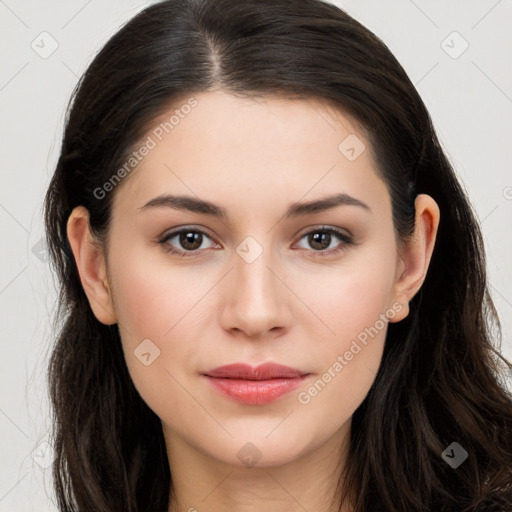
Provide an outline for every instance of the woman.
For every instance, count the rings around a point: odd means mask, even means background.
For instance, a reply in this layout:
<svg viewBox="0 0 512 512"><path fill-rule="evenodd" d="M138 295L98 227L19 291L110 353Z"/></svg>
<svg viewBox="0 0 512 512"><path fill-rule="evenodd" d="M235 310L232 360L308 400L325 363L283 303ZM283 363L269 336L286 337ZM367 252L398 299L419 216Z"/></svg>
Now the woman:
<svg viewBox="0 0 512 512"><path fill-rule="evenodd" d="M425 106L401 66L378 38L336 6L316 0L167 0L146 9L124 26L100 51L80 81L69 109L60 158L46 197L46 221L50 254L61 282L60 315L62 322L49 371L55 426L55 484L60 510L128 511L259 510L368 512L373 511L512 511L512 398L500 382L500 372L511 367L494 346L498 318L488 292L482 236L469 202L441 148Z"/></svg>

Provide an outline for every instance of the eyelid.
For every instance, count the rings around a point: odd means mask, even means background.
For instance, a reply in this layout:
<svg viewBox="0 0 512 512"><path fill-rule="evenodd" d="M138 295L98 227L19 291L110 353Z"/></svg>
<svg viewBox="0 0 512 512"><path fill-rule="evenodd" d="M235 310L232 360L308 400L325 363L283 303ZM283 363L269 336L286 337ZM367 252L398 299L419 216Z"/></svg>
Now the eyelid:
<svg viewBox="0 0 512 512"><path fill-rule="evenodd" d="M312 232L321 231L331 231L336 232L345 237L351 239L355 241L355 237L349 229L326 224L313 224L304 228L303 227L304 231L300 230L298 235L296 235L299 239Z"/></svg>

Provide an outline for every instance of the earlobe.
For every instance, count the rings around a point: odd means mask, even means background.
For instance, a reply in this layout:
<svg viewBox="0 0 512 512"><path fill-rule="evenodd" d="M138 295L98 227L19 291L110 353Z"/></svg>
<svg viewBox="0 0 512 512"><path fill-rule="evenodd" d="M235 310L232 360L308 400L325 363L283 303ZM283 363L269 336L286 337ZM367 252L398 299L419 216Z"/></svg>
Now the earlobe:
<svg viewBox="0 0 512 512"><path fill-rule="evenodd" d="M88 298L92 310L98 321L106 325L110 325L117 322L113 305L110 288L108 283L104 251L95 242L90 229L88 210L82 206L74 208L68 219L67 228L67 234L78 270L82 286Z"/></svg>
<svg viewBox="0 0 512 512"><path fill-rule="evenodd" d="M407 241L398 259L397 272L393 295L394 301L400 303L403 307L400 312L392 321L397 322L409 315L409 303L420 289L425 280L433 252L440 219L440 211L438 205L431 196L422 193L416 197L415 204L415 230L411 240Z"/></svg>

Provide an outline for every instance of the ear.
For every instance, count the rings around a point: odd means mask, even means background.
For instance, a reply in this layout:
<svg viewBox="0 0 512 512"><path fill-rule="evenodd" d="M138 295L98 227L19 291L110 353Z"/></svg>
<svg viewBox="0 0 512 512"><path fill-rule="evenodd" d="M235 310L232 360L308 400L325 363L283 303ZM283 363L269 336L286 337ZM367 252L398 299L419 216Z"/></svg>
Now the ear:
<svg viewBox="0 0 512 512"><path fill-rule="evenodd" d="M67 223L67 234L78 270L81 282L95 316L102 324L109 325L116 323L116 317L113 305L110 288L107 277L106 266L104 251L94 239L91 233L88 210L84 206L79 206L72 211Z"/></svg>
<svg viewBox="0 0 512 512"><path fill-rule="evenodd" d="M399 262L393 292L394 303L402 304L401 309L389 322L399 322L409 315L409 303L422 286L426 277L434 247L440 219L440 211L438 205L430 195L420 194L415 199L415 231L410 240L406 242L399 256Z"/></svg>

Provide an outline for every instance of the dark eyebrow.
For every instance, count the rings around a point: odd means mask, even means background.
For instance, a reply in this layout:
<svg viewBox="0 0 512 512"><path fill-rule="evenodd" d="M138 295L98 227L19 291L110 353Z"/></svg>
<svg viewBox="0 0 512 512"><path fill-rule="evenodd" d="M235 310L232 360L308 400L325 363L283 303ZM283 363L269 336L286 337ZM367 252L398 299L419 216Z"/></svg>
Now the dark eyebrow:
<svg viewBox="0 0 512 512"><path fill-rule="evenodd" d="M163 194L152 199L139 209L143 211L151 208L162 207L167 207L179 210L187 210L196 213L209 215L222 219L227 220L228 216L227 211L223 208L208 201L199 199L191 196L180 196L167 194ZM335 195L329 196L309 202L301 202L293 203L288 209L285 215L285 219L302 216L327 210L342 205L361 207L371 213L370 207L365 203L347 194L341 193Z"/></svg>

